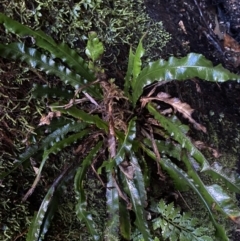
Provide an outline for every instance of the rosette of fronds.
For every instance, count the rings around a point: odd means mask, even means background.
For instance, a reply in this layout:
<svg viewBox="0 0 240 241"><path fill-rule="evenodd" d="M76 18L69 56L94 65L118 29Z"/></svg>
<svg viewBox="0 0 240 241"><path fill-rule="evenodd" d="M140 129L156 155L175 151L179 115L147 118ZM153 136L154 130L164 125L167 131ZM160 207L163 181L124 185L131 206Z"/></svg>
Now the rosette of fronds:
<svg viewBox="0 0 240 241"><path fill-rule="evenodd" d="M225 230L217 223L215 210L228 217L235 222L239 222L240 211L226 190L240 192L240 178L235 171L227 170L218 163L212 166L188 136L188 126L182 124L174 113L179 112L199 131L207 132L203 125L195 121L192 116L193 109L187 104L164 93L157 93L157 87L173 80L182 80L197 77L207 81L222 82L229 80L240 80L238 75L231 73L220 65L215 66L201 55L192 53L180 59L172 57L167 61L161 59L149 64L142 69L141 58L144 52L141 39L135 53L130 49L127 73L125 79L124 91L120 89L114 84L114 80L108 78L98 62L103 52L103 46L94 32L89 33L86 53L89 59L88 63L81 58L76 51L71 49L65 44L58 44L49 36L40 31L34 31L0 13L0 21L7 30L22 37L31 36L33 40L32 46L27 46L23 43L0 44L0 55L5 58L9 58L26 62L31 66L47 73L57 75L67 87L72 86L73 88L62 89L54 87L35 85L33 89L33 95L37 98L46 96L50 99L57 96L59 101L49 104L49 114L41 117L40 124L48 130L41 133L40 139L28 147L17 159L12 170L1 173L1 180L20 166L28 166L30 158L38 155L41 159L34 183L26 194L24 200L33 192L40 179L45 164L50 156L59 153L66 147L79 143L77 152L81 154L78 162L66 168L55 181L47 193L38 212L35 216L29 229L27 241L42 240L49 227L62 188L69 179L74 178L74 186L77 203L76 208L76 214L80 221L85 223L93 240L117 240L121 237L127 240L131 239L132 230L138 230L144 240L153 240L151 220L147 220L146 213L149 200L146 189L149 185L148 158L152 159L156 163L158 176L163 179L168 175L173 179L177 189L183 190L190 188L198 195L199 199L208 211L213 224L216 230L216 237L223 240L228 240ZM103 174L106 178L105 182L101 180L106 192L106 207L108 218L103 233L96 233L96 224L88 208L83 184L88 168L94 168L97 162L100 167L96 170L96 174L100 179ZM179 212L169 213L167 218L166 213L169 208L160 203L162 212L154 227L162 230L162 237L169 235L161 223L171 223ZM204 184L199 175L200 171L222 180L225 186ZM163 102L171 106L175 112L169 112L159 109L158 104ZM146 97L142 93L147 85L150 89ZM175 237L181 240L182 233L175 232ZM130 212L134 212L135 220L130 216ZM181 220L191 220L183 216ZM177 166L176 159L182 164ZM195 235L201 236L202 232Z"/></svg>

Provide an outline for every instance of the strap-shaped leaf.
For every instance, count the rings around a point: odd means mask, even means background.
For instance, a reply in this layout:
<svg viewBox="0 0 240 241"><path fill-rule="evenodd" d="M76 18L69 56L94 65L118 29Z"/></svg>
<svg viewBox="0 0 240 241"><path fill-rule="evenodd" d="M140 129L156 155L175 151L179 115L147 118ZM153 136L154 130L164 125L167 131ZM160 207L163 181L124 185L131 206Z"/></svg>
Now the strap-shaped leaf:
<svg viewBox="0 0 240 241"><path fill-rule="evenodd" d="M48 85L44 85L34 84L33 87L32 92L31 90L32 95L36 98L43 98L50 97L54 98L58 97L64 99L69 99L73 97L74 95L73 91L57 87L49 87Z"/></svg>
<svg viewBox="0 0 240 241"><path fill-rule="evenodd" d="M228 239L226 233L221 225L219 225L216 221L214 217L214 214L211 208L212 204L216 203L215 202L216 196L219 195L219 197L223 196L224 198L225 194L225 192L223 195L223 192L219 192L219 190L214 190L217 192L209 192L207 188L202 182L200 178L196 173L194 169L190 167L190 164L188 167L188 173L187 173L181 169L169 160L170 159L165 158L161 158L161 160L159 163L168 173L175 182L181 182L181 183L189 185L198 196L200 200L204 205L207 210L216 229L216 235L220 240L227 241ZM144 148L144 150L152 159L156 160L155 154L153 152L146 148ZM232 206L227 206L233 208L233 210L237 210L232 200L231 205ZM220 211L226 215L227 215L226 211L228 210L222 208Z"/></svg>
<svg viewBox="0 0 240 241"><path fill-rule="evenodd" d="M206 186L204 187L208 189L208 193L211 193L212 198L215 199L215 202L220 204L217 206L221 206L220 210L226 215L230 217L233 221L238 221L240 213L240 210L234 205L232 200L223 190L220 186L216 185ZM186 156L182 150L180 145L173 145L173 144L160 141L156 141L157 146L159 150L164 150L165 154L173 157L179 160L181 160L185 163L189 173L190 173L191 177L196 178L193 180L198 180L197 173L193 170L195 169L194 164L190 159L193 157L189 156ZM239 187L240 177L235 171L231 171L227 169L222 167L220 164L215 162L206 172L210 172L211 175L218 178L221 178L228 187L233 191L239 192ZM181 187L185 185L182 183L176 180L177 187ZM150 141L145 139L145 143L150 147Z"/></svg>
<svg viewBox="0 0 240 241"><path fill-rule="evenodd" d="M128 189L128 193L130 197L133 209L134 212L136 216L136 220L135 222L138 229L142 234L145 241L149 241L152 240L150 232L147 221L145 217L145 214L144 205L142 204L140 194L133 180L128 179L126 176L123 176L124 180L126 183Z"/></svg>
<svg viewBox="0 0 240 241"><path fill-rule="evenodd" d="M86 123L76 122L69 123L66 125L57 129L57 130L53 132L44 139L43 139L39 145L38 144L28 147L25 152L22 153L16 161L16 163L13 168L9 171L0 175L0 178L3 179L15 170L20 166L24 164L31 157L41 150L45 150L51 146L53 146L55 142L57 142L64 138L69 132L78 132L85 128L86 128L87 124Z"/></svg>
<svg viewBox="0 0 240 241"><path fill-rule="evenodd" d="M236 204L235 204L233 199L222 189L222 187L216 184L208 186L204 185L194 168L189 161L191 157L185 153L183 151L182 158L182 159L187 167L188 170L188 174L194 181L196 183L199 190L207 201L209 206L212 205L217 205L214 207L225 215L229 217L234 221L238 223L239 223L240 217L240 211Z"/></svg>
<svg viewBox="0 0 240 241"><path fill-rule="evenodd" d="M96 125L97 127L106 131L108 131L108 124L96 115L92 115L87 113L82 110L79 109L75 107L72 107L68 109L61 108L59 107L51 106L51 109L54 111L59 111L62 113L68 114L74 117L82 120L87 123Z"/></svg>
<svg viewBox="0 0 240 241"><path fill-rule="evenodd" d="M74 134L58 142L54 143L52 147L49 149L44 151L41 163L36 177L32 185L32 186L25 196L24 199L25 199L30 195L31 195L33 191L38 183L40 179L41 173L46 161L48 158L50 154L55 154L60 151L67 146L82 138L89 133L89 129L86 129L76 134Z"/></svg>
<svg viewBox="0 0 240 241"><path fill-rule="evenodd" d="M240 193L240 175L234 170L230 170L229 168L223 167L220 163L216 162L215 162L204 171L209 174L213 177L217 179L221 179L228 188L232 191L238 193ZM155 140L159 151L161 153L163 153L170 157L174 157L180 161L182 160L182 149L180 145L173 144L170 142ZM195 159L191 160L193 158L189 157L186 161L192 164L196 170L197 169L198 169L197 163L196 163ZM151 141L145 138L144 143L149 147L151 147Z"/></svg>
<svg viewBox="0 0 240 241"><path fill-rule="evenodd" d="M119 234L119 227L120 223L119 214L120 216L119 209L119 196L118 189L116 186L117 184L113 176L112 172L108 172L107 175L108 183L107 181L106 198L106 202L108 219L107 224L105 230L105 236L107 241L113 241L118 240Z"/></svg>
<svg viewBox="0 0 240 241"><path fill-rule="evenodd" d="M231 72L224 68L220 65L214 67L211 61L207 60L203 55L194 53L190 53L185 57L179 59L174 57L170 57L168 61L161 59L157 61L150 63L149 66L145 67L138 76L135 84L133 90L133 103L135 104L142 93L145 86L150 84L156 81L161 81L168 82L174 80L185 80L191 78L196 77L200 78L204 80L216 82L224 82L228 80L236 80L240 81L240 76Z"/></svg>
<svg viewBox="0 0 240 241"><path fill-rule="evenodd" d="M215 209L220 211L227 216L232 219L232 221L236 222L236 223L240 224L240 210L234 201L232 197L231 197L224 191L222 187L216 184L211 185L205 186L206 189L211 196L214 200L213 206L214 205Z"/></svg>
<svg viewBox="0 0 240 241"><path fill-rule="evenodd" d="M44 236L48 230L50 223L57 208L59 202L59 198L62 191L62 189L64 185L72 175L72 166L70 166L70 167L64 170L54 182L48 191L43 200L37 214L35 216L31 223L27 236L27 241L37 241L42 240Z"/></svg>
<svg viewBox="0 0 240 241"><path fill-rule="evenodd" d="M232 191L238 193L240 193L240 175L234 170L230 170L229 168L223 167L220 163L216 162L214 162L206 172L211 174L211 176L215 177L215 178L223 180L225 185Z"/></svg>
<svg viewBox="0 0 240 241"><path fill-rule="evenodd" d="M180 161L181 161L182 150L180 145L174 145L170 142L166 141L155 140L159 153L160 153L169 157L173 157ZM182 191L186 191L189 189L189 185L185 182L181 182L177 179L173 179L175 186L178 190ZM144 139L144 144L148 147L152 149L153 149L151 141L148 139Z"/></svg>
<svg viewBox="0 0 240 241"><path fill-rule="evenodd" d="M127 98L133 98L130 95L129 91L131 86L132 74L134 59L135 56L132 51L132 47L130 47L128 62L128 67L125 78L124 79L125 83L124 84L124 92L125 96L129 97Z"/></svg>
<svg viewBox="0 0 240 241"><path fill-rule="evenodd" d="M115 158L114 159L117 165L121 164L125 157L125 152L130 152L132 149L132 145L134 140L136 136L136 121L135 123L136 118L133 118L129 123L127 133L126 132L125 138L121 146L120 147L118 152Z"/></svg>
<svg viewBox="0 0 240 241"><path fill-rule="evenodd" d="M88 81L93 81L95 78L93 74L94 73L91 73L83 59L79 56L77 52L71 49L64 43L58 45L52 38L41 31L36 31L32 30L28 27L12 19L1 13L0 14L0 23L3 23L6 29L11 32L15 34L17 34L23 37L30 36L34 37L34 41L36 42L36 45L50 52L53 56L53 58L59 58L71 68L72 68L76 71L75 72L82 76Z"/></svg>
<svg viewBox="0 0 240 241"><path fill-rule="evenodd" d="M86 173L92 162L94 158L102 146L102 142L99 142L89 153L86 158L82 161L81 167L79 167L75 176L74 183L74 187L77 201L76 208L76 214L80 221L84 221L89 231L92 236L93 240L100 240L100 234L96 232L96 226L92 218L92 214L87 211L87 202L85 196L83 184L83 181L85 177Z"/></svg>
<svg viewBox="0 0 240 241"><path fill-rule="evenodd" d="M65 136L70 132L75 132L75 133L80 131L86 128L87 126L87 124L83 122L75 121L73 122L68 124L56 130L49 135L41 142L40 149L45 150L51 145L52 146L53 146L55 142L59 142L60 140L64 140Z"/></svg>
<svg viewBox="0 0 240 241"><path fill-rule="evenodd" d="M140 40L138 45L136 51L133 62L133 67L132 74L133 76L132 81L131 85L132 83L132 87L133 91L136 86L136 81L138 76L141 71L142 63L141 59L144 54L145 51L144 50L143 46L142 41L145 36L145 34Z"/></svg>
<svg viewBox="0 0 240 241"><path fill-rule="evenodd" d="M33 48L28 48L22 43L13 43L6 45L0 44L0 55L3 57L7 58L11 58L15 60L19 60L23 61L27 63L32 67L34 68L38 68L48 74L53 74L59 77L66 85L69 84L75 88L77 89L82 86L81 85L85 84L85 82L80 75L68 68L62 64L57 62L52 58L40 53L37 49ZM88 92L92 94L97 97L98 93L93 90L92 88L88 88Z"/></svg>
<svg viewBox="0 0 240 241"><path fill-rule="evenodd" d="M130 163L133 167L134 173L133 180L136 187L139 193L140 198L142 206L145 207L146 207L147 203L147 195L145 186L144 179L138 159L135 155L133 151L130 151L129 153Z"/></svg>
<svg viewBox="0 0 240 241"><path fill-rule="evenodd" d="M171 138L175 140L181 144L181 147L186 149L190 154L190 155L194 157L199 164L201 164L202 171L207 170L210 166L208 162L201 152L195 147L191 141L182 131L178 126L174 124L163 115L158 112L151 104L148 104L147 107L150 113L154 116L156 120L158 120L162 127L170 134Z"/></svg>
<svg viewBox="0 0 240 241"><path fill-rule="evenodd" d="M5 172L1 172L0 175L0 179L3 179L10 174L20 166L26 161L29 160L30 157L36 153L39 149L38 145L35 145L28 147L25 152L20 155L17 161L17 163L15 163L13 168L9 171Z"/></svg>
<svg viewBox="0 0 240 241"><path fill-rule="evenodd" d="M120 221L120 232L122 237L126 240L130 240L131 236L131 223L129 210L127 210L127 206L126 203L122 203L120 200L119 205Z"/></svg>

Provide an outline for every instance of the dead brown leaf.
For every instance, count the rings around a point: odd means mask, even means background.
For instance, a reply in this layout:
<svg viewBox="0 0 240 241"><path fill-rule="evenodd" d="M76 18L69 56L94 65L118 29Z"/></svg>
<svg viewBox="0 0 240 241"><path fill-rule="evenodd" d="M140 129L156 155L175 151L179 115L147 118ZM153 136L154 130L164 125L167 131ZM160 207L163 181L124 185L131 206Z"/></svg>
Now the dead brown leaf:
<svg viewBox="0 0 240 241"><path fill-rule="evenodd" d="M133 165L125 160L119 165L119 167L120 169L129 180L133 180L135 171L135 169Z"/></svg>
<svg viewBox="0 0 240 241"><path fill-rule="evenodd" d="M229 35L228 34L224 34L224 48L228 49L235 52L240 52L240 46L238 42Z"/></svg>
<svg viewBox="0 0 240 241"><path fill-rule="evenodd" d="M187 119L192 123L197 130L200 130L204 132L205 133L207 132L205 127L202 125L196 122L191 116L194 110L194 109L191 108L189 104L181 102L178 98L175 97L171 98L172 97L168 94L164 92L160 92L157 96L157 99L166 103L170 105L174 108L174 110L179 112Z"/></svg>
<svg viewBox="0 0 240 241"><path fill-rule="evenodd" d="M46 115L42 115L41 120L40 118L39 126L46 125L50 125L51 120L55 117L59 117L61 116L61 112L59 111L55 111L57 112L49 112L47 116Z"/></svg>

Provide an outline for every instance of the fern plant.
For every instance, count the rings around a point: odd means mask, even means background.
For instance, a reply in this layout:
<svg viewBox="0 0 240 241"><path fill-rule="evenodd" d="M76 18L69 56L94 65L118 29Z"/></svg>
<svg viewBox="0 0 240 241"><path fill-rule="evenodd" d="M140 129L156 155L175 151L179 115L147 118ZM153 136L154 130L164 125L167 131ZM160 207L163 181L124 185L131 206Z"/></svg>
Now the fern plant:
<svg viewBox="0 0 240 241"><path fill-rule="evenodd" d="M157 215L157 217L152 220L152 228L154 231L155 236L154 241L164 240L177 241L193 241L191 240L198 241L212 241L213 239L205 234L209 233L209 227L205 226L205 227L200 224L199 219L191 217L190 213L181 213L179 209L174 207L174 203L167 204L162 200L157 204L152 204L150 210L152 213L152 215ZM140 232L137 229L132 235L132 241L144 241L144 239ZM161 237L161 239L158 238Z"/></svg>
<svg viewBox="0 0 240 241"><path fill-rule="evenodd" d="M178 241L176 240L185 241L193 241L191 240L200 241L212 241L213 239L206 235L208 228L201 226L198 219L192 217L187 213L181 214L179 209L173 207L173 202L167 205L161 200L158 205L155 211L160 216L152 220L153 224L153 229L155 230L160 229L162 234L163 240Z"/></svg>
<svg viewBox="0 0 240 241"><path fill-rule="evenodd" d="M228 240L226 232L222 226L217 223L215 211L210 207L215 204L215 209L235 222L239 222L240 211L232 199L227 193L227 188L233 192L240 192L240 176L234 171L227 171L218 163L212 166L187 135L189 127L181 123L174 113L166 116L163 110L159 109L158 104L164 102L170 104L172 108L181 113L199 130L206 132L206 128L191 117L192 110L189 105L180 102L163 93L156 93L157 87L173 80L181 80L197 77L207 81L222 82L229 80L240 80L239 76L230 72L219 65L214 67L212 63L199 54L191 53L180 59L172 57L167 61L161 59L149 64L143 69L141 60L144 50L141 39L135 53L130 49L127 73L126 72L124 90L120 89L114 84L114 80L108 78L99 64L99 59L103 53L103 46L94 33L90 33L86 50L89 61L85 62L76 52L63 43L58 44L49 36L40 31L34 31L0 13L0 21L7 30L22 37L31 36L33 40L32 46L28 47L23 43L0 44L0 55L5 58L23 61L27 63L32 67L59 77L66 86L72 86L75 90L75 95L72 91L45 86L35 86L33 92L36 97L41 97L46 95L59 97L59 101L50 105L48 115L41 118L40 124L46 127L48 134L41 134L40 139L28 147L17 159L12 170L1 173L1 180L22 165L28 166L30 157L38 155L41 159L34 183L26 194L24 200L33 192L40 179L45 164L52 154L56 154L77 142L81 144L78 151L82 156L80 161L69 166L59 175L48 191L29 229L27 237L27 241L43 240L55 211L59 196L67 180L74 178L74 186L77 203L76 208L76 214L80 221L85 223L93 240L117 240L121 237L127 240L131 239L131 227L136 226L144 240L153 240L149 223L146 218L146 211L148 203L148 198L146 190L149 178L147 158L151 158L156 163L160 177L164 179L163 169L173 180L177 188L182 190L190 188L198 195L199 199L208 211L213 224L216 230L216 236L221 240ZM106 191L106 208L108 217L105 230L102 234L96 232L96 224L88 210L83 183L87 170L97 163L100 165L98 175L106 175L107 180L104 184ZM168 222L173 221L174 216L178 216L180 221L192 222L185 216L180 217L178 212L168 212L173 206L164 206L160 203L163 218L155 220L155 228L159 227L163 228L162 223L166 221L166 211L168 215ZM220 179L225 183L224 187L217 184L205 185L199 175L200 172L208 174L212 177ZM154 84L147 96L143 95L144 87ZM135 213L135 224L131 221L129 209ZM163 238L170 237L169 233L165 230L162 234ZM179 160L182 164L178 166L172 159ZM180 233L178 238L182 241Z"/></svg>

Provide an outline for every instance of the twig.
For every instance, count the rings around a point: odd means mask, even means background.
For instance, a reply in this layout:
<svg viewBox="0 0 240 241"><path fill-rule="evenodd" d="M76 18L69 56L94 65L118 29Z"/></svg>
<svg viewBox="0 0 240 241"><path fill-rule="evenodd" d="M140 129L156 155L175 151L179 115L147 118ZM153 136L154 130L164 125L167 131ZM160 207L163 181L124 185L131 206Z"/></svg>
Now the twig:
<svg viewBox="0 0 240 241"><path fill-rule="evenodd" d="M197 1L198 0L194 0L194 2L204 23L205 27L208 29L209 33L209 34L204 31L203 32L207 38L208 39L211 41L216 49L223 54L223 52L220 44L219 44L213 31L209 26L207 23L206 19L204 17L201 9Z"/></svg>
<svg viewBox="0 0 240 241"><path fill-rule="evenodd" d="M192 210L189 206L186 201L183 197L179 191L177 191L178 195L181 197L185 204L189 209L191 212Z"/></svg>

